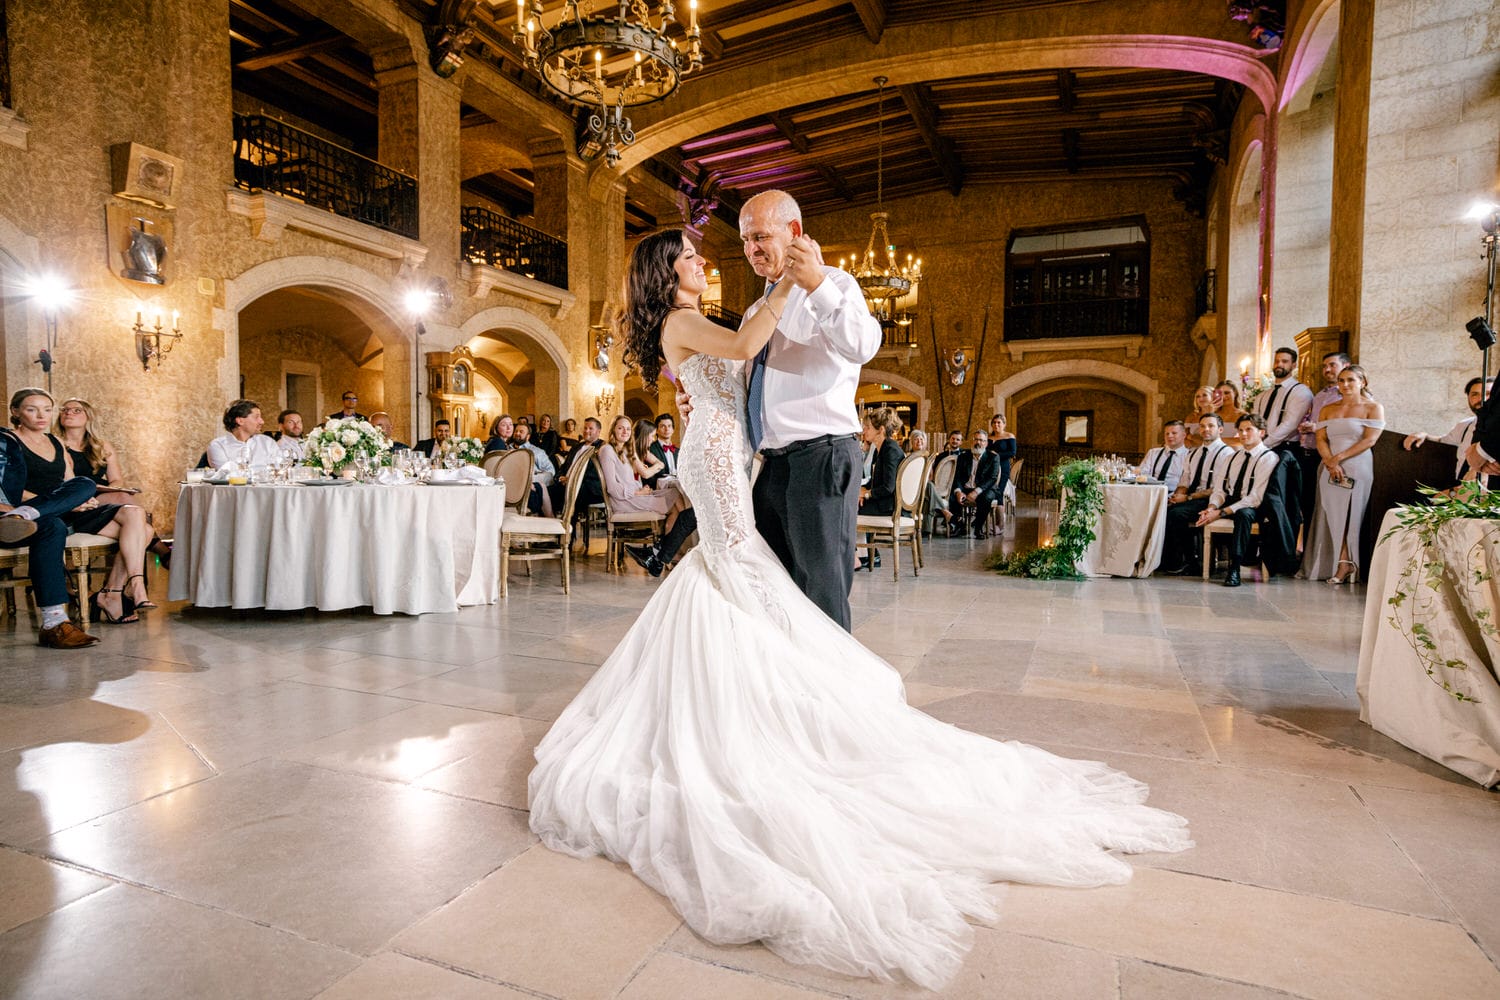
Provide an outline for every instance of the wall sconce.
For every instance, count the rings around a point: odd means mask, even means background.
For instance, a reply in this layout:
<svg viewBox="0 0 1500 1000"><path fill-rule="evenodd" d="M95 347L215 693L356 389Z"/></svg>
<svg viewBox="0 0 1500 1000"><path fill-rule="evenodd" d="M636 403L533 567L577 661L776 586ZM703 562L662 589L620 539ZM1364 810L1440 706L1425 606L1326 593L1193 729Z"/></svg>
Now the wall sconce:
<svg viewBox="0 0 1500 1000"><path fill-rule="evenodd" d="M60 310L72 303L76 292L55 275L46 274L29 278L24 285L23 293L35 301L42 312L44 322L45 342L35 362L41 366L45 375L48 392L52 387L51 375L58 336L58 319Z"/></svg>
<svg viewBox="0 0 1500 1000"><path fill-rule="evenodd" d="M616 400L616 391L613 385L601 382L600 388L595 397L596 415L602 416L604 412L613 410Z"/></svg>
<svg viewBox="0 0 1500 1000"><path fill-rule="evenodd" d="M133 331L135 338L137 358L141 361L144 371L158 370L162 360L182 337L179 313L175 309L172 314L172 324L170 328L164 328L162 313L158 310L155 315L153 326L144 326L142 314L138 309Z"/></svg>

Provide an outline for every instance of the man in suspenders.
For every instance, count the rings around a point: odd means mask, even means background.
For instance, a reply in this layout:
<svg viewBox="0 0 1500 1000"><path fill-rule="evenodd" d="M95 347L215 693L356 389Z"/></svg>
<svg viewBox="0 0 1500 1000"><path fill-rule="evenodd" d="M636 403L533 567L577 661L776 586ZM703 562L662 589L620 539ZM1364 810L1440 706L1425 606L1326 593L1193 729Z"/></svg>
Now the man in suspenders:
<svg viewBox="0 0 1500 1000"><path fill-rule="evenodd" d="M1243 448L1225 463L1223 479L1214 481L1208 506L1194 523L1194 527L1202 527L1221 518L1231 518L1234 523L1230 549L1230 562L1224 582L1225 587L1241 586L1240 567L1255 552L1252 531L1257 519L1257 512L1281 458L1264 444L1265 421L1257 414L1245 414L1238 419L1237 426Z"/></svg>
<svg viewBox="0 0 1500 1000"><path fill-rule="evenodd" d="M1314 395L1309 387L1297 380L1295 373L1299 354L1294 347L1281 347L1275 351L1272 372L1276 384L1256 398L1253 411L1265 421L1264 444L1282 458L1290 458L1296 467L1287 467L1284 502L1291 536L1294 540L1300 526L1311 518L1311 510L1302 510L1301 457L1300 423L1312 406Z"/></svg>

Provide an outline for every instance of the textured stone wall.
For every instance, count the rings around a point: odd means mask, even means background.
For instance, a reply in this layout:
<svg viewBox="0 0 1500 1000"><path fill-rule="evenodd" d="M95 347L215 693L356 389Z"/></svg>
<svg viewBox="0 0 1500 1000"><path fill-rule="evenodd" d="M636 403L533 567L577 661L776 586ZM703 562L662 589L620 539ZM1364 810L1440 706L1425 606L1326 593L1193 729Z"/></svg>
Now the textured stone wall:
<svg viewBox="0 0 1500 1000"><path fill-rule="evenodd" d="M293 327L245 334L241 339L241 371L243 376L245 397L260 402L268 426L274 424L277 413L285 406L282 378L284 361L316 367L323 392L318 412L303 414L305 426L310 429L325 415L339 409L342 392L353 389L359 397L358 411L367 414L386 409L384 374L378 358L362 367L328 336L314 329Z"/></svg>
<svg viewBox="0 0 1500 1000"><path fill-rule="evenodd" d="M1427 0L1420 2L1376 2L1371 76L1359 357L1380 385L1390 427L1404 431L1445 427L1462 411L1462 385L1480 371L1480 356L1464 332L1464 322L1482 311L1485 279L1477 224L1462 217L1477 198L1500 200L1496 171L1500 155L1500 10L1489 0Z"/></svg>
<svg viewBox="0 0 1500 1000"><path fill-rule="evenodd" d="M1272 339L1277 343L1291 343L1300 330L1328 325L1329 240L1330 210L1334 168L1333 148L1336 102L1334 90L1315 96L1306 111L1283 115L1278 130L1275 243L1275 284L1271 323Z"/></svg>
<svg viewBox="0 0 1500 1000"><path fill-rule="evenodd" d="M1015 426L1010 428L1022 444L1030 443L1043 446L1060 446L1059 427L1059 414L1064 411L1093 411L1093 449L1100 453L1125 453L1139 451L1139 427L1142 416L1139 404L1131 399L1093 389L1070 389L1058 392L1047 393L1021 404Z"/></svg>
<svg viewBox="0 0 1500 1000"><path fill-rule="evenodd" d="M1190 399L1202 356L1187 336L1193 322L1194 291L1205 253L1206 225L1172 197L1169 181L1088 181L1080 180L1043 184L1010 184L967 187L959 197L938 193L889 202L891 238L902 254L915 249L925 261L915 338L919 348L907 364L883 358L872 366L896 371L922 385L931 401L928 431L941 422L944 404L949 425L974 424L989 413L995 388L1007 378L1035 364L1096 359L1126 366L1158 380L1166 399ZM1013 229L1130 216L1145 216L1151 239L1149 334L1134 359L1123 348L1089 349L1087 339L1080 339L1076 350L1031 354L1014 361L1003 342L1004 262L1007 240ZM808 218L807 229L822 244L827 258L863 251L869 234L868 210L860 209ZM991 308L982 366L971 372L965 386L953 387L937 377L928 315L935 321L940 350L979 346L987 303Z"/></svg>

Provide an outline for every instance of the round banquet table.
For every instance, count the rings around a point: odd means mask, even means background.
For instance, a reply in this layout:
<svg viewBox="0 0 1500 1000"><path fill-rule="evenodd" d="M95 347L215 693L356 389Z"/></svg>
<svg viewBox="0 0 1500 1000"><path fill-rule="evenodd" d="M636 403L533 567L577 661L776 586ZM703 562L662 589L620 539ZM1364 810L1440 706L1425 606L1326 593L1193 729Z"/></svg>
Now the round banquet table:
<svg viewBox="0 0 1500 1000"><path fill-rule="evenodd" d="M1078 562L1077 571L1085 576L1149 577L1159 565L1163 549L1168 493L1162 484L1108 483L1105 487L1105 504L1095 538Z"/></svg>
<svg viewBox="0 0 1500 1000"><path fill-rule="evenodd" d="M179 492L168 597L206 607L333 610L369 606L376 614L450 612L462 606L497 602L499 592L499 541L505 494L503 488L462 485L440 487L409 485L300 486L293 484L242 486L187 484Z"/></svg>

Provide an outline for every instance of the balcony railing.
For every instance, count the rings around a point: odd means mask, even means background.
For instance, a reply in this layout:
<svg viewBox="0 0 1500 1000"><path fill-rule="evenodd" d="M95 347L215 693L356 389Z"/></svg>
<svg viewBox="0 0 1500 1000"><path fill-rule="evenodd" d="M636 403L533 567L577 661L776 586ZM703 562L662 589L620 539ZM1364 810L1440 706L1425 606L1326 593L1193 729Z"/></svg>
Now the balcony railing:
<svg viewBox="0 0 1500 1000"><path fill-rule="evenodd" d="M1036 497L1055 496L1055 488L1047 478L1058 465L1064 462L1088 458L1101 453L1101 449L1076 446L1038 446L1023 444L1018 448L1018 457L1026 459L1016 481L1018 490ZM1137 465L1143 458L1145 453L1135 452L1116 452L1127 461Z"/></svg>
<svg viewBox="0 0 1500 1000"><path fill-rule="evenodd" d="M1004 337L1006 341L1059 338L1146 334L1145 303L1140 297L1133 296L1012 305L1006 306Z"/></svg>
<svg viewBox="0 0 1500 1000"><path fill-rule="evenodd" d="M1195 295L1196 315L1201 316L1216 311L1217 293L1217 274L1216 269L1206 269L1195 288Z"/></svg>
<svg viewBox="0 0 1500 1000"><path fill-rule="evenodd" d="M563 289L568 289L568 266L566 242L481 207L473 206L461 208L462 255L471 263L488 265Z"/></svg>
<svg viewBox="0 0 1500 1000"><path fill-rule="evenodd" d="M11 87L8 48L8 37L6 7L6 0L0 0L0 107L10 107L11 101Z"/></svg>
<svg viewBox="0 0 1500 1000"><path fill-rule="evenodd" d="M412 239L418 239L418 180L340 146L267 116L236 114L234 118L236 186L252 193L268 192L292 199Z"/></svg>
<svg viewBox="0 0 1500 1000"><path fill-rule="evenodd" d="M733 330L738 330L743 318L741 314L725 309L718 302L702 302L701 307L702 314L720 325Z"/></svg>

